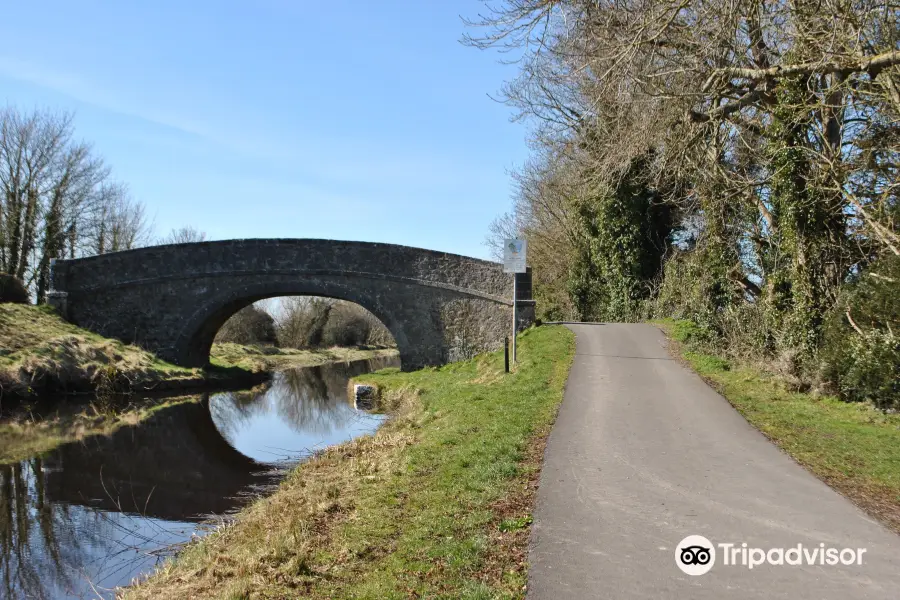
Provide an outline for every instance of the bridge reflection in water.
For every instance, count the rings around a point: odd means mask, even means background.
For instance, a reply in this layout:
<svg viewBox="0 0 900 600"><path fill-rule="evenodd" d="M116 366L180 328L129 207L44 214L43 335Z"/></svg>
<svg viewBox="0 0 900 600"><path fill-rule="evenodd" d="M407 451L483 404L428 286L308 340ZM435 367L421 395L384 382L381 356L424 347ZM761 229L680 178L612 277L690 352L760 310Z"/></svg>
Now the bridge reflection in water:
<svg viewBox="0 0 900 600"><path fill-rule="evenodd" d="M114 597L114 589L148 573L194 535L203 535L218 521L234 513L253 498L272 489L289 466L317 449L374 431L384 418L356 411L347 403L346 390L349 377L388 366L398 366L396 357L281 372L264 391L219 394L159 409L139 424L122 427L109 436L93 436L12 465L0 466L0 597L44 599Z"/></svg>

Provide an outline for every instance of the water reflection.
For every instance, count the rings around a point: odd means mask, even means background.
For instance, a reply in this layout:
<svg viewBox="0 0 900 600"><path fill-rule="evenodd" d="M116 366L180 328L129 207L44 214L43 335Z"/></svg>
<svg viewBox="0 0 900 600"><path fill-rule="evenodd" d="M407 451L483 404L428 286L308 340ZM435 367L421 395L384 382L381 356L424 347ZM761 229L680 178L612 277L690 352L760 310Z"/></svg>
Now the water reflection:
<svg viewBox="0 0 900 600"><path fill-rule="evenodd" d="M303 457L321 448L342 442L372 431L382 422L383 417L355 410L347 401L348 378L373 370L397 365L397 358L391 357L370 361L286 371L276 374L270 388L263 393L256 394L244 392L218 394L209 399L212 418L223 438L242 454L262 463L279 463Z"/></svg>
<svg viewBox="0 0 900 600"><path fill-rule="evenodd" d="M65 444L43 457L0 468L0 534L2 545L0 568L0 597L43 599L110 596L114 587L128 584L134 576L150 570L191 536L212 514L228 514L241 506L248 494L275 484L275 474L237 452L219 436L210 419L206 401L176 405L157 411L138 426L120 428L110 436L95 436L78 443Z"/></svg>
<svg viewBox="0 0 900 600"><path fill-rule="evenodd" d="M0 466L0 538L0 597L39 599L112 597L112 587L128 584L134 575L151 569L196 531L196 524L173 522L129 514L94 509L55 500L46 483L49 471L41 459L32 459L13 466Z"/></svg>
<svg viewBox="0 0 900 600"><path fill-rule="evenodd" d="M217 516L232 514L251 498L271 489L283 472L280 462L300 458L311 450L375 430L382 417L356 412L346 401L348 377L396 363L392 359L280 373L266 392L224 394L163 408L137 425L124 427L108 436L93 436L14 465L0 466L0 598L48 599L113 597L113 590L148 572L194 535L202 535Z"/></svg>

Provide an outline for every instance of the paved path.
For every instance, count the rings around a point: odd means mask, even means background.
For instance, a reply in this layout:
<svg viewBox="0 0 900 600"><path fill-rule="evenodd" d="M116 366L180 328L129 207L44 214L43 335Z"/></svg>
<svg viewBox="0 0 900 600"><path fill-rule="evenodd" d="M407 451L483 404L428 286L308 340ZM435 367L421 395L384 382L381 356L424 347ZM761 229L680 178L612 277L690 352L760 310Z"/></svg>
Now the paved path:
<svg viewBox="0 0 900 600"><path fill-rule="evenodd" d="M571 325L577 336L577 352L560 413L548 443L537 502L530 557L529 598L536 600L590 599L731 598L789 599L854 598L900 599L900 538L878 524L791 460L749 425L725 400L667 354L664 336L650 325ZM730 542L761 548L834 546L867 549L861 566L763 566L752 569L722 565L721 549L709 574L689 577L675 566L675 548L689 534L703 535L715 544Z"/></svg>

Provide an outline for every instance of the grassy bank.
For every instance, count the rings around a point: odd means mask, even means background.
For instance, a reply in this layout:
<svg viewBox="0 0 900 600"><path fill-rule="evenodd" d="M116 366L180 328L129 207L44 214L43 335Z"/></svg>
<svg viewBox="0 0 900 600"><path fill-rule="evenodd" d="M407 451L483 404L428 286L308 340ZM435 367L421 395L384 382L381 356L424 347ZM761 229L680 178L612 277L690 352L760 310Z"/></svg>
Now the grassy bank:
<svg viewBox="0 0 900 600"><path fill-rule="evenodd" d="M810 471L900 534L900 414L887 414L868 405L847 403L828 396L791 391L775 376L749 365L736 364L723 358L702 352L691 344L691 323L682 321L658 321L657 325L661 326L676 343L676 350L696 372L708 381L751 423L782 449Z"/></svg>
<svg viewBox="0 0 900 600"><path fill-rule="evenodd" d="M211 364L225 368L236 367L251 371L264 371L279 370L294 367L314 366L337 362L346 362L397 355L397 350L392 348L347 348L339 347L304 350L289 348L247 346L231 343L213 344L211 352Z"/></svg>
<svg viewBox="0 0 900 600"><path fill-rule="evenodd" d="M392 350L326 349L313 351L256 348L230 344L214 345L209 369L186 369L166 362L138 347L100 336L75 326L58 317L49 307L11 304L0 304L0 402L43 395L79 392L110 393L173 390L231 385L251 385L264 380L266 371L282 368L320 365L328 362L355 360L390 354Z"/></svg>
<svg viewBox="0 0 900 600"><path fill-rule="evenodd" d="M12 304L0 304L0 392L4 401L12 397L31 397L42 393L130 388L149 388L163 381L170 381L176 384L189 384L203 379L204 375L199 369L185 369L169 364L142 350L92 333L65 322L49 308Z"/></svg>
<svg viewBox="0 0 900 600"><path fill-rule="evenodd" d="M520 364L515 374L503 374L503 354L496 353L441 368L404 373L393 370L360 378L380 387L385 408L395 416L375 434L328 450L295 469L274 494L249 506L234 524L191 546L146 582L125 592L126 598L410 598L515 598L524 596L526 548L532 498L545 440L560 401L574 349L573 335L562 327L541 327L522 334L519 349Z"/></svg>

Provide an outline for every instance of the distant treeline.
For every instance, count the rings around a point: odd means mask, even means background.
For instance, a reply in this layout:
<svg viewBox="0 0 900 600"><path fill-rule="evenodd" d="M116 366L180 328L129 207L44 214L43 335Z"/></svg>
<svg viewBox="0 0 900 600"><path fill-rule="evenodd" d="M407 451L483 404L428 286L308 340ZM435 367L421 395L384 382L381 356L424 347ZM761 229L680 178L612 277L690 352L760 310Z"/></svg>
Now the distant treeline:
<svg viewBox="0 0 900 600"><path fill-rule="evenodd" d="M521 74L504 88L504 97L532 126L532 158L517 174L518 191L513 210L495 222L490 242L496 247L506 236L526 236L538 307L544 318L625 321L667 316L692 320L696 339L723 353L767 364L800 387L814 387L887 407L900 407L900 21L897 7L883 1L792 2L680 0L628 3L585 0L507 0L494 4L469 44L510 50L520 57Z"/></svg>
<svg viewBox="0 0 900 600"><path fill-rule="evenodd" d="M379 320L363 308L350 302L314 297L289 297L276 302L269 302L275 317L264 308L257 305L250 305L238 312L225 323L217 335L216 342L229 342L242 344L269 345L301 349L340 346L370 346L385 347L394 345L393 337Z"/></svg>

